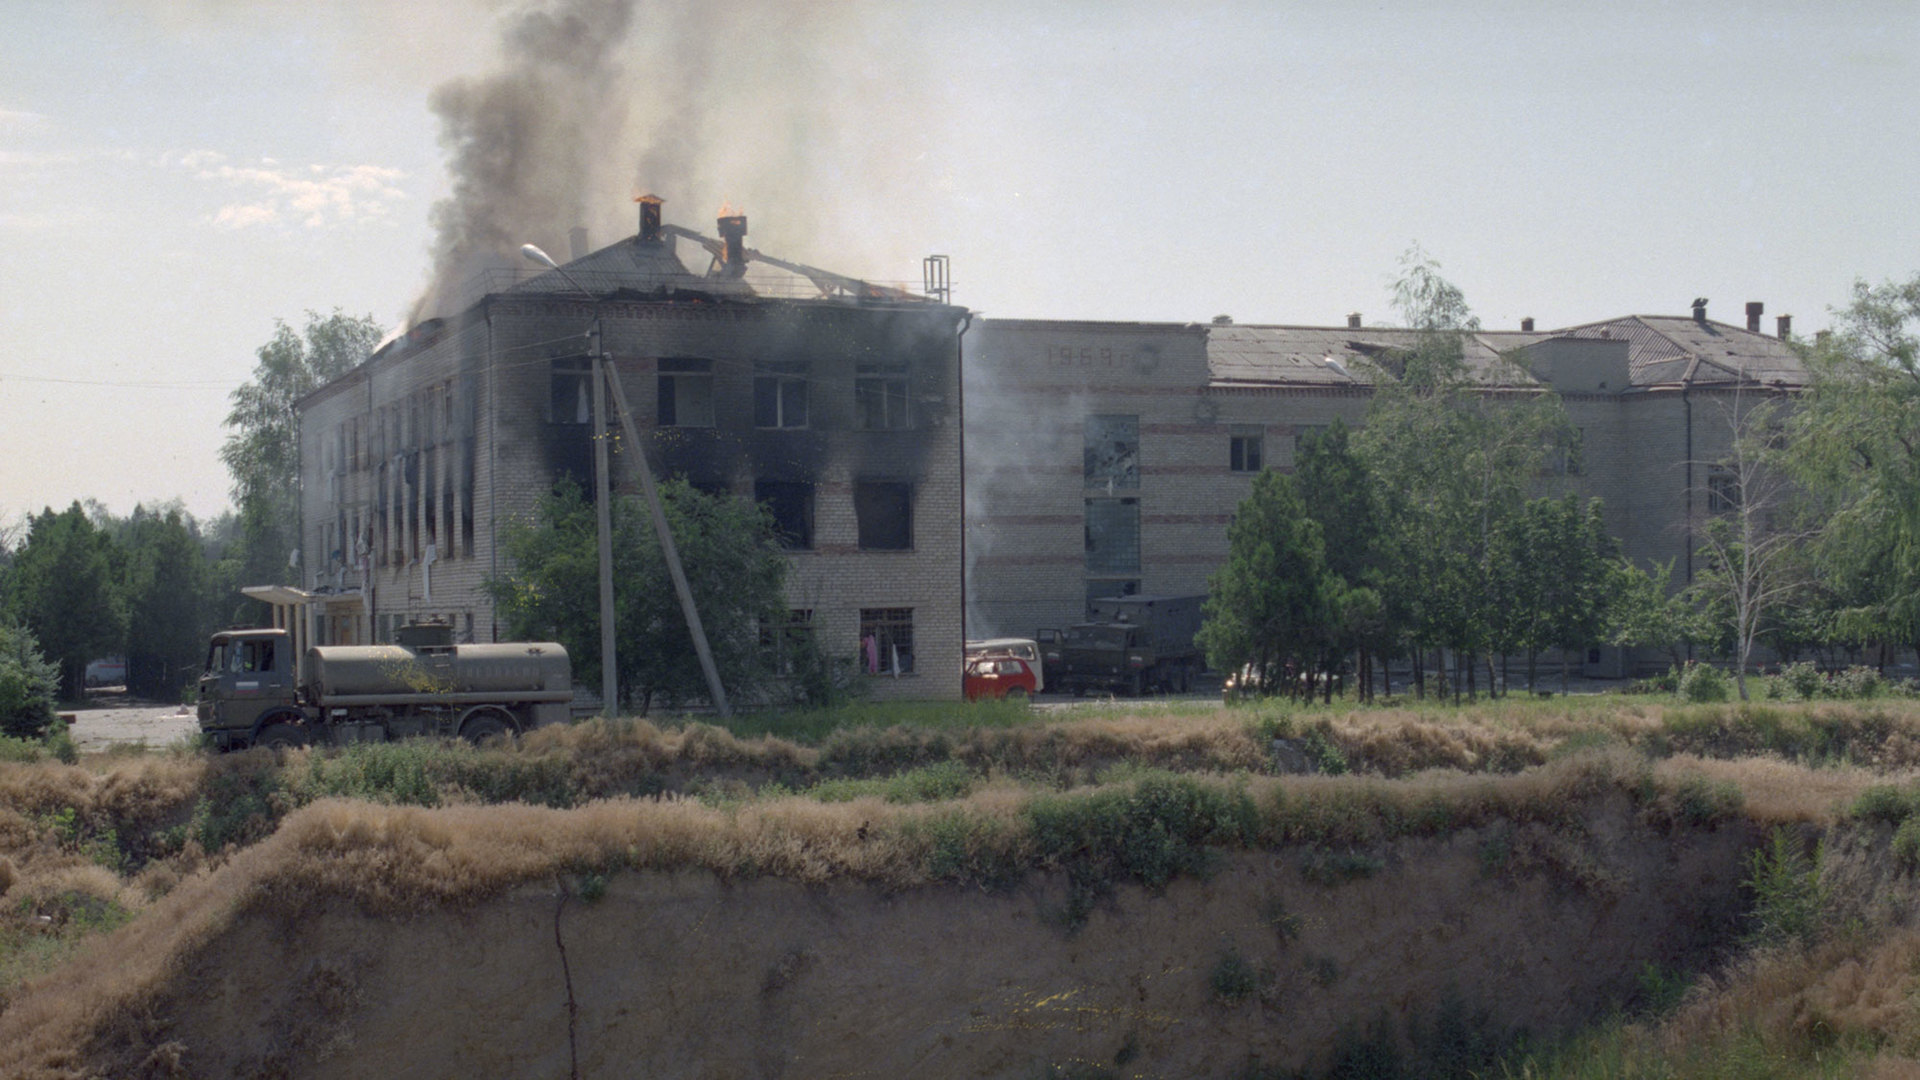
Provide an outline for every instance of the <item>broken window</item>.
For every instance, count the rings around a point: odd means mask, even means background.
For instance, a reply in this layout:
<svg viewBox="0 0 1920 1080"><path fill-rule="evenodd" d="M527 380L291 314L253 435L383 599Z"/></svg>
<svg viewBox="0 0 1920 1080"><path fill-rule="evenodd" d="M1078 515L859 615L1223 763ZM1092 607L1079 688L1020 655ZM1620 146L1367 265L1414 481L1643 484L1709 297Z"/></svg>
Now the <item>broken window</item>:
<svg viewBox="0 0 1920 1080"><path fill-rule="evenodd" d="M858 364L855 382L855 409L856 427L865 430L895 430L911 428L908 400L907 369L905 363Z"/></svg>
<svg viewBox="0 0 1920 1080"><path fill-rule="evenodd" d="M763 364L754 381L754 400L755 426L761 428L805 428L808 424L808 405L807 364L801 363Z"/></svg>
<svg viewBox="0 0 1920 1080"><path fill-rule="evenodd" d="M1138 417L1134 415L1093 415L1088 418L1084 426L1084 478L1086 487L1104 487L1110 491L1121 488L1139 488L1139 432Z"/></svg>
<svg viewBox="0 0 1920 1080"><path fill-rule="evenodd" d="M1086 571L1090 574L1119 574L1138 573L1140 568L1140 530L1139 500L1135 498L1085 500L1085 533Z"/></svg>
<svg viewBox="0 0 1920 1080"><path fill-rule="evenodd" d="M1710 514L1729 513L1738 510L1742 504L1741 489L1738 477L1732 470L1716 466L1709 474L1707 484L1708 492L1707 507Z"/></svg>
<svg viewBox="0 0 1920 1080"><path fill-rule="evenodd" d="M913 672L913 609L909 608L860 609L861 635L859 663L868 674L903 674Z"/></svg>
<svg viewBox="0 0 1920 1080"><path fill-rule="evenodd" d="M810 550L814 545L813 527L814 515L814 484L807 482L760 480L755 483L754 499L767 508L772 517L780 545L787 550Z"/></svg>
<svg viewBox="0 0 1920 1080"><path fill-rule="evenodd" d="M855 484L854 500L858 531L858 547L863 550L909 550L912 546L911 513L912 489L910 483L890 481L862 481Z"/></svg>
<svg viewBox="0 0 1920 1080"><path fill-rule="evenodd" d="M703 359L666 358L659 361L658 391L658 422L659 426L708 427L714 426L712 361Z"/></svg>
<svg viewBox="0 0 1920 1080"><path fill-rule="evenodd" d="M592 417L591 388L591 360L582 358L552 360L550 376L550 421L557 424L589 424Z"/></svg>
<svg viewBox="0 0 1920 1080"><path fill-rule="evenodd" d="M1229 467L1232 472L1259 472L1263 465L1263 436L1261 428L1248 426L1235 426L1230 432Z"/></svg>

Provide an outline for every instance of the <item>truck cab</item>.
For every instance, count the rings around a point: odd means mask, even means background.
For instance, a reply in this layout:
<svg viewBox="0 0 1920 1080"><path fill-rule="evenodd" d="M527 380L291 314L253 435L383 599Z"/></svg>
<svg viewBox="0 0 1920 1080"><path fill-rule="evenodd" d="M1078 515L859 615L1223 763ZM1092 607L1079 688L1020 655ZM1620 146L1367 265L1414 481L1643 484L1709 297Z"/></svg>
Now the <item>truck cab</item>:
<svg viewBox="0 0 1920 1080"><path fill-rule="evenodd" d="M278 629L249 629L216 633L210 641L206 666L200 678L197 711L200 728L221 748L249 743L263 716L297 710L293 646L289 633Z"/></svg>

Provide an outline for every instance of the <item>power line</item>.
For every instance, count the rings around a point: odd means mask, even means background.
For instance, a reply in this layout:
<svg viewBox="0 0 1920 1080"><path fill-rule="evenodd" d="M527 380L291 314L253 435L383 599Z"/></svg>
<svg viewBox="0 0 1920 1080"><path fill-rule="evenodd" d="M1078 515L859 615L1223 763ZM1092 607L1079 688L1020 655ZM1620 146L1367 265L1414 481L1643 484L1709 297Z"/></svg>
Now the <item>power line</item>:
<svg viewBox="0 0 1920 1080"><path fill-rule="evenodd" d="M143 380L93 380L0 373L0 382L10 381L118 388L161 389L232 389L234 384L226 382L174 382Z"/></svg>

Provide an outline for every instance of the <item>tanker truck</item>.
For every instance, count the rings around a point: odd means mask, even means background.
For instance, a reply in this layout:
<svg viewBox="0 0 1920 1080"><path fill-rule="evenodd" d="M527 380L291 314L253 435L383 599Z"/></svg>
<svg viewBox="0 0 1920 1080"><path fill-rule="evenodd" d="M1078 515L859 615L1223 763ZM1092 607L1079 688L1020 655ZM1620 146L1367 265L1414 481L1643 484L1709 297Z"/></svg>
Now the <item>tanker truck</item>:
<svg viewBox="0 0 1920 1080"><path fill-rule="evenodd" d="M285 748L311 744L341 745L422 735L459 736L479 743L570 719L571 672L565 647L553 642L454 645L449 624L433 622L400 626L395 644L362 646L314 646L300 656L287 629L229 630L212 636L206 668L199 681L198 724L212 746L221 749L261 746Z"/></svg>

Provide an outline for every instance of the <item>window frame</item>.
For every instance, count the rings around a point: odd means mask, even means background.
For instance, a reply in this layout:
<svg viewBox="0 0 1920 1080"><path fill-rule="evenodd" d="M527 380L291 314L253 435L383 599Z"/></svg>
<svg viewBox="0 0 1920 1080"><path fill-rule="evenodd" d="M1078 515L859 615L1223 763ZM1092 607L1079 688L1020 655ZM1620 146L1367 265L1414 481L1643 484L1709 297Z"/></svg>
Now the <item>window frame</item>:
<svg viewBox="0 0 1920 1080"><path fill-rule="evenodd" d="M669 357L659 359L656 364L656 423L658 427L701 429L716 427L715 386L712 359L692 357ZM684 419L680 414L694 405L704 403L704 419ZM684 391L696 386L704 388L704 401L697 395L689 396Z"/></svg>

